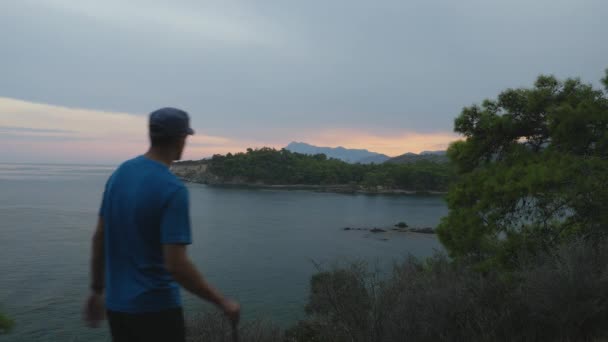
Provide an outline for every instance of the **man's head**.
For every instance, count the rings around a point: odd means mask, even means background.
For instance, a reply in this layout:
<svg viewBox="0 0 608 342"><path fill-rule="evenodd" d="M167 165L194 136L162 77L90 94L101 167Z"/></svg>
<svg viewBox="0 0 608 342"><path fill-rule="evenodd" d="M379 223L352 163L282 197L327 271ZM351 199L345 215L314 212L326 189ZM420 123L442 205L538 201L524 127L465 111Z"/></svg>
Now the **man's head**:
<svg viewBox="0 0 608 342"><path fill-rule="evenodd" d="M188 114L184 111L176 108L166 107L157 110L149 114L149 133L152 150L153 149L169 155L174 160L180 160L185 146L186 137L195 133L190 126Z"/></svg>

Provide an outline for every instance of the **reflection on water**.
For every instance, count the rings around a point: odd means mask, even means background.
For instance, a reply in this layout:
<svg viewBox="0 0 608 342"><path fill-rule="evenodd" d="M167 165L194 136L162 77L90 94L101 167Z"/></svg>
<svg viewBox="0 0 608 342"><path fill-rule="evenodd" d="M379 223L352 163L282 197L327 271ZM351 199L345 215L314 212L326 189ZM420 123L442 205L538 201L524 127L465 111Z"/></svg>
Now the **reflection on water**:
<svg viewBox="0 0 608 342"><path fill-rule="evenodd" d="M22 180L43 179L62 178L60 179L79 178L96 175L101 176L106 175L114 169L114 166L69 164L4 164L0 163L0 180Z"/></svg>

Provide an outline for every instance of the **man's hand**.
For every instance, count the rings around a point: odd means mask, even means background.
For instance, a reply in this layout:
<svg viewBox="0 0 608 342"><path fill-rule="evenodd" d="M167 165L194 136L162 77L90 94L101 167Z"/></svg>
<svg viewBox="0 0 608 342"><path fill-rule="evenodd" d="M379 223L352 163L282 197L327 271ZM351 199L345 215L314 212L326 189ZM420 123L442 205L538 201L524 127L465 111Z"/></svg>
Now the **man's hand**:
<svg viewBox="0 0 608 342"><path fill-rule="evenodd" d="M97 226L92 241L91 266L91 286L92 292L84 306L83 317L88 326L95 328L99 326L100 322L105 318L105 312L103 296L104 278L104 222L103 217L99 216Z"/></svg>
<svg viewBox="0 0 608 342"><path fill-rule="evenodd" d="M232 323L236 325L239 322L240 318L240 304L237 302L230 299L225 299L222 303L221 307L224 312L228 318L232 321Z"/></svg>
<svg viewBox="0 0 608 342"><path fill-rule="evenodd" d="M166 268L177 282L186 289L197 296L214 304L223 311L232 322L236 325L240 318L240 305L235 301L223 297L220 292L214 288L206 281L187 256L185 245L177 244L165 244L163 247L163 252Z"/></svg>
<svg viewBox="0 0 608 342"><path fill-rule="evenodd" d="M95 328L99 327L100 323L105 319L105 313L104 300L102 295L97 293L92 293L89 297L85 304L84 312L83 317L85 321L89 327Z"/></svg>

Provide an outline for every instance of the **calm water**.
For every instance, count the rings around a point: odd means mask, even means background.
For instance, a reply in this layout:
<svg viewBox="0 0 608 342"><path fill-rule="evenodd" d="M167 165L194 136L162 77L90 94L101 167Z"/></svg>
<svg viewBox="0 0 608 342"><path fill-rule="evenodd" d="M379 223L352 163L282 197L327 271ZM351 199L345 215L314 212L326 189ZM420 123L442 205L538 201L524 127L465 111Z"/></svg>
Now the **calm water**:
<svg viewBox="0 0 608 342"><path fill-rule="evenodd" d="M189 183L194 243L190 250L190 255L209 280L227 294L239 299L243 306L244 318L265 317L286 325L303 316L303 306L307 297L309 277L314 273L313 261L326 264L360 258L386 265L409 254L425 257L441 247L434 236L413 234L392 234L372 235L359 231L342 231L345 226L386 226L402 221L418 226L435 226L448 211L441 197L411 196L374 196L319 193L300 191L274 191L212 188ZM103 186L113 167L77 165L44 165L0 164L0 310L8 314L18 322L13 334L0 337L0 341L109 341L107 328L92 330L83 327L80 318L82 303L88 291L88 265L90 242ZM208 307L190 295L184 295L186 313L191 315Z"/></svg>

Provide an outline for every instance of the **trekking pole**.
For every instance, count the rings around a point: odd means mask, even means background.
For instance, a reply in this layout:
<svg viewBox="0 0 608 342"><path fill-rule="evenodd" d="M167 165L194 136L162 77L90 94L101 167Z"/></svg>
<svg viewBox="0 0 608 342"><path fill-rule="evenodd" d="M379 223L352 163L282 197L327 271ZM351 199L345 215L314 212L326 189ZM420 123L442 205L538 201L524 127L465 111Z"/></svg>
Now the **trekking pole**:
<svg viewBox="0 0 608 342"><path fill-rule="evenodd" d="M232 336L233 342L239 342L238 325L238 323L234 321L232 323Z"/></svg>

